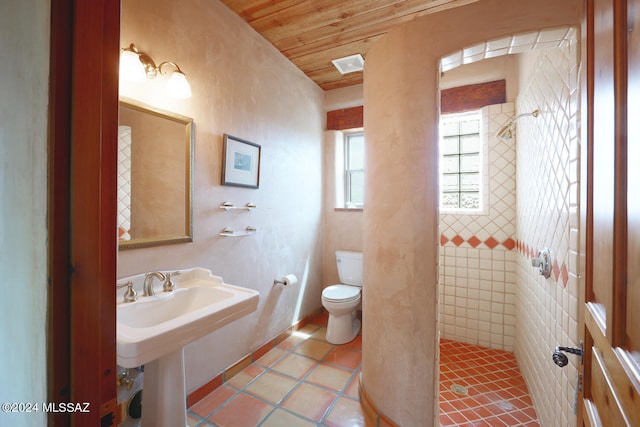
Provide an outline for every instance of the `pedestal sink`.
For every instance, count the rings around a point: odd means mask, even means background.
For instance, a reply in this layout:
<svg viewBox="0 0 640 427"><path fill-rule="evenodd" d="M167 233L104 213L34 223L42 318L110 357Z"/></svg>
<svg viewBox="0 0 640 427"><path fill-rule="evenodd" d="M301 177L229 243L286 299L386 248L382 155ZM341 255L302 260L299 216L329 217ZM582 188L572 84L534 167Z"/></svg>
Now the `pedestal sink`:
<svg viewBox="0 0 640 427"><path fill-rule="evenodd" d="M117 313L117 364L127 369L145 365L142 422L142 426L167 427L187 426L186 413L186 395L184 365L184 346L256 310L259 296L257 291L224 283L221 277L212 275L210 271L200 268L180 271L180 275L172 277L176 284L176 290L162 293L162 286L156 282L156 296L139 296L136 302L123 302L122 297L118 296ZM141 295L144 274L120 279L119 283L133 282L135 290Z"/></svg>

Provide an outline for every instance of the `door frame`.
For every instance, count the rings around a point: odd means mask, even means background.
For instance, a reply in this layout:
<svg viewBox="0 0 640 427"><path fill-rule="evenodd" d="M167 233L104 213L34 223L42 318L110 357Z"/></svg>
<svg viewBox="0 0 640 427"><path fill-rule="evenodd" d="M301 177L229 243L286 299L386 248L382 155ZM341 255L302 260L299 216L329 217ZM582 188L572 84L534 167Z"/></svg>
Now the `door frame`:
<svg viewBox="0 0 640 427"><path fill-rule="evenodd" d="M51 0L51 14L48 167L49 244L48 261L49 286L48 293L48 401L56 403L88 403L89 412L49 413L48 420L50 425L113 425L116 404L116 386L115 291L117 247L116 232L118 85L120 22L120 0Z"/></svg>

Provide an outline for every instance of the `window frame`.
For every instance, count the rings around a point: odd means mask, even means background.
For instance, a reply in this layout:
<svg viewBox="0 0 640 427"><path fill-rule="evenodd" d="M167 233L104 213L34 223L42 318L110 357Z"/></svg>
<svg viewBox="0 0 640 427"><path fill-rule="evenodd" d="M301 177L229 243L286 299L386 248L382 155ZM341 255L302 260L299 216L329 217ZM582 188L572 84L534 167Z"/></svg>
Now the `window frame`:
<svg viewBox="0 0 640 427"><path fill-rule="evenodd" d="M486 174L486 167L487 153L485 129L485 116L482 109L475 110L458 113L441 114L439 122L439 178L440 182L439 189L439 209L441 213L450 214L469 214L473 215L486 214L487 205L487 201L485 197L485 188L488 183L488 178ZM445 174L443 170L443 163L445 156L442 149L444 141L444 136L443 127L445 123L454 121L459 122L471 117L477 119L479 125L477 134L479 139L478 150L478 170L473 172L478 174L479 179L477 192L478 196L479 204L478 208L450 207L443 207L443 201L445 192L443 188L443 184ZM461 176L464 174L458 162L458 172L456 173L460 184ZM462 155L471 153L462 153L459 145L457 153L452 155L457 155L460 163ZM460 195L466 192L459 187L457 193ZM458 133L458 136L469 135L475 135L475 133L471 134L464 134Z"/></svg>
<svg viewBox="0 0 640 427"><path fill-rule="evenodd" d="M363 143L363 159L365 155L364 149L365 145L364 140L364 130L353 130L355 131L344 132L343 140L344 178L344 206L348 209L363 209L364 205L364 201L361 203L355 203L351 201L351 182L352 174L357 173L362 173L363 179L365 171L363 161L363 167L360 169L349 169L350 161L350 151L351 139L355 137L362 137ZM363 197L364 195L364 182L363 184Z"/></svg>

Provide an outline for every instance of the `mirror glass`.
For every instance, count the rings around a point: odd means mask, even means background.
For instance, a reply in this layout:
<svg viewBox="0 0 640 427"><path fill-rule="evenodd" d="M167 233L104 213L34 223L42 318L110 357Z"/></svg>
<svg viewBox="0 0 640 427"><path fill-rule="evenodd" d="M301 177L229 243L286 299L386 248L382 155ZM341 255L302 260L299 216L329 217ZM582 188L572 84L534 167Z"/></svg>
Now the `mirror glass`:
<svg viewBox="0 0 640 427"><path fill-rule="evenodd" d="M119 112L118 153L118 245L120 250L192 241L192 188L193 160L192 155L193 119L175 113L164 111L137 101L121 98Z"/></svg>

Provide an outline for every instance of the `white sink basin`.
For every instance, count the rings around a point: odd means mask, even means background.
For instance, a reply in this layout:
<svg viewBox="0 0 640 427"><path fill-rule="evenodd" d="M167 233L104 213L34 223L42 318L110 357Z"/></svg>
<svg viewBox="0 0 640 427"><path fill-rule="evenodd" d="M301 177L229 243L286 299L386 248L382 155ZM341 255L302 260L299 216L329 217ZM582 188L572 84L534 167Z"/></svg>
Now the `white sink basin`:
<svg viewBox="0 0 640 427"><path fill-rule="evenodd" d="M205 287L181 288L170 294L153 297L147 301L136 304L123 304L118 310L118 322L128 327L135 328L148 328L173 320L182 316L186 316L196 311L206 307L212 304L218 303L233 297L234 293L223 289L219 286L217 287Z"/></svg>
<svg viewBox="0 0 640 427"><path fill-rule="evenodd" d="M213 275L207 269L195 268L181 271L177 277L172 277L176 285L176 291L163 292L161 283L154 282L157 294L153 296L139 296L136 302L120 302L116 307L117 351L117 363L126 369L145 365L142 423L142 427L170 427L187 426L184 363L184 346L256 310L259 296L257 291L223 283L222 278ZM120 284L131 280L138 294L142 294L144 274L120 279ZM123 301L122 290L117 297L119 301Z"/></svg>
<svg viewBox="0 0 640 427"><path fill-rule="evenodd" d="M137 367L177 350L213 331L256 310L259 296L257 291L223 283L222 278L211 275L209 270L198 268L184 271L173 279L176 283L176 290L172 292L163 292L161 283L155 279L156 296L138 296L138 301L126 303L122 302L117 305L117 364L123 367L130 368ZM134 287L141 294L143 275L118 280L121 283L128 280L139 281L140 285Z"/></svg>

